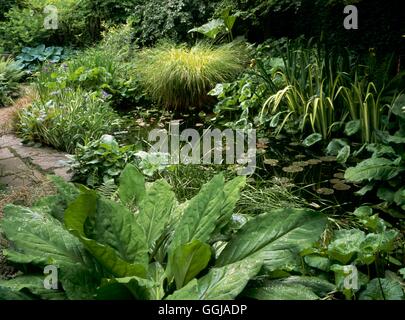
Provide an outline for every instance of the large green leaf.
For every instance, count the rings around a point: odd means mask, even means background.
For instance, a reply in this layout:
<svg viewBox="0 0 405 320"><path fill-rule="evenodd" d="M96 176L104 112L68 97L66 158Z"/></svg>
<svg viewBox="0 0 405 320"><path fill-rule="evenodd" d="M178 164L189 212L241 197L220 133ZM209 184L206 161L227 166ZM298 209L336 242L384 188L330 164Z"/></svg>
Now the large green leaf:
<svg viewBox="0 0 405 320"><path fill-rule="evenodd" d="M35 298L28 294L22 292L16 291L7 287L2 287L0 284L0 301L4 300L9 301L13 301L30 300L34 300Z"/></svg>
<svg viewBox="0 0 405 320"><path fill-rule="evenodd" d="M131 263L146 265L148 264L148 249L146 239L141 226L136 221L134 214L132 213L122 205L108 199L99 197L97 200L97 209L95 213L93 229L94 231L94 240L101 244L109 246L119 253L120 257L124 260Z"/></svg>
<svg viewBox="0 0 405 320"><path fill-rule="evenodd" d="M303 146L308 147L309 147L317 143L323 139L321 134L317 133L314 133L310 135L303 141Z"/></svg>
<svg viewBox="0 0 405 320"><path fill-rule="evenodd" d="M65 224L67 229L78 238L99 262L110 272L118 277L137 276L142 277L146 277L146 268L144 262L147 258L147 250L141 248L139 257L137 253L139 241L134 240L134 236L141 236L142 232L135 234L136 230L134 221L134 217L130 218L131 213L127 212L125 208L119 207L117 212L107 210L107 208L116 208L115 204L109 207L109 202L102 201L100 205L101 211L98 210L98 204L96 192L89 191L83 193L70 205L65 214ZM106 244L98 243L96 240L88 238L85 232L85 225L89 218L95 223L93 235L97 237ZM96 211L99 216L99 226L95 218ZM103 230L101 226L107 226L109 229ZM107 244L111 244L115 247L113 248ZM106 239L101 239L104 234ZM135 263L135 260L142 263ZM123 234L116 234L120 232ZM126 240L130 242L125 243ZM124 260L129 259L130 261Z"/></svg>
<svg viewBox="0 0 405 320"><path fill-rule="evenodd" d="M326 149L326 153L329 155L333 156L337 156L342 149L347 146L348 146L348 144L345 140L339 139L333 139L328 145Z"/></svg>
<svg viewBox="0 0 405 320"><path fill-rule="evenodd" d="M133 277L118 278L104 279L101 287L99 291L98 299L104 300L114 298L111 296L107 296L109 290L117 290L117 285L120 286L125 287L125 289L131 293L133 299L140 300L152 300L151 289L155 286L154 282L150 280L132 276ZM117 291L111 291L114 293Z"/></svg>
<svg viewBox="0 0 405 320"><path fill-rule="evenodd" d="M404 297L404 293L402 289L400 284L396 281L391 280L382 278L377 278L370 281L367 285L366 289L360 293L359 299L362 300L402 300Z"/></svg>
<svg viewBox="0 0 405 320"><path fill-rule="evenodd" d="M34 295L41 299L48 300L62 300L66 299L66 295L62 291L58 290L51 290L45 289L44 284L44 276L37 276L32 275L28 276L21 276L8 280L0 280L0 287L7 288L12 291L16 293L22 292L24 290L28 290ZM1 292L0 294L0 301L1 299Z"/></svg>
<svg viewBox="0 0 405 320"><path fill-rule="evenodd" d="M189 201L174 233L172 241L170 246L170 250L173 251L179 246L190 242L195 239L207 243L216 227L217 220L221 215L221 211L224 205L224 179L222 175L216 175L211 181L204 185L198 194Z"/></svg>
<svg viewBox="0 0 405 320"><path fill-rule="evenodd" d="M173 255L173 266L171 267L173 271L177 289L181 288L194 278L202 271L206 268L210 260L211 256L211 247L208 245L197 240L194 241L176 248Z"/></svg>
<svg viewBox="0 0 405 320"><path fill-rule="evenodd" d="M130 206L134 204L139 204L143 199L145 195L145 182L143 174L139 172L139 171L134 165L128 164L124 169L120 177L119 195L122 202L126 205Z"/></svg>
<svg viewBox="0 0 405 320"><path fill-rule="evenodd" d="M231 300L236 298L243 290L250 279L257 275L261 268L262 262L260 258L256 256L251 257L220 268L214 268L205 276L198 280L194 280L190 282L184 287L167 298L169 300Z"/></svg>
<svg viewBox="0 0 405 320"><path fill-rule="evenodd" d="M347 136L351 136L359 132L361 128L361 124L360 120L353 120L346 123L344 132Z"/></svg>
<svg viewBox="0 0 405 320"><path fill-rule="evenodd" d="M221 210L221 216L218 218L216 230L219 231L224 227L230 222L235 209L237 203L240 197L240 192L246 184L246 176L240 176L226 183L224 189L224 201Z"/></svg>
<svg viewBox="0 0 405 320"><path fill-rule="evenodd" d="M246 223L236 235L228 244L218 258L217 262L217 266L222 266L242 260L252 255L259 253L264 260L264 266L268 269L273 270L291 262L291 257L296 256L303 250L312 246L320 237L326 226L326 216L311 210L299 209L282 209L280 210L275 210L257 217Z"/></svg>
<svg viewBox="0 0 405 320"><path fill-rule="evenodd" d="M60 280L64 286L66 285L65 291L69 298L79 296L90 299L93 295L99 280L99 275L97 263L88 253L78 239L69 233L58 220L48 215L34 209L23 208L9 205L5 210L5 216L1 223L2 228L7 238L14 244L11 248L4 251L6 257L11 261L22 264L33 264L42 267L49 265L54 265L58 267ZM70 291L68 287L68 282L75 282L79 278L85 278L89 285L82 287L80 293L75 291Z"/></svg>
<svg viewBox="0 0 405 320"><path fill-rule="evenodd" d="M243 296L248 296L246 297L262 300L316 300L325 296L336 289L335 285L317 277L295 276L284 278L283 279L275 280L256 281L243 292Z"/></svg>
<svg viewBox="0 0 405 320"><path fill-rule="evenodd" d="M342 164L346 163L350 155L351 151L351 150L350 146L346 145L348 146L344 146L339 152L337 156L337 162Z"/></svg>
<svg viewBox="0 0 405 320"><path fill-rule="evenodd" d="M369 181L374 180L389 180L397 176L401 171L397 163L388 159L382 158L371 158L359 163L356 167L348 168L345 174L345 179L354 182L361 182L367 180Z"/></svg>
<svg viewBox="0 0 405 320"><path fill-rule="evenodd" d="M216 38L218 34L225 30L226 27L224 21L221 19L214 19L199 27L189 30L189 34L191 32L197 32L202 34L212 39Z"/></svg>
<svg viewBox="0 0 405 320"><path fill-rule="evenodd" d="M147 191L147 192L139 206L140 211L137 217L137 222L143 232L147 246L150 252L154 251L156 241L161 237L171 217L171 213L176 203L175 196L169 184L164 179L153 183L151 187Z"/></svg>
<svg viewBox="0 0 405 320"><path fill-rule="evenodd" d="M335 233L334 240L329 244L328 249L328 254L331 259L341 262L342 264L346 264L352 260L352 259L359 250L360 246L362 242L365 238L365 234L363 231L356 229L349 230L340 230Z"/></svg>

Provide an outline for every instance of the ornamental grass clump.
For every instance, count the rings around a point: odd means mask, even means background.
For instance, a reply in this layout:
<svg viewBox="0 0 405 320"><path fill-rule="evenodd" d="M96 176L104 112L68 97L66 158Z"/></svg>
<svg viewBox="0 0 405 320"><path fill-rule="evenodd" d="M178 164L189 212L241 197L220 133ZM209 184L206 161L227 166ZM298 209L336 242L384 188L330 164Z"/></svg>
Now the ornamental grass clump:
<svg viewBox="0 0 405 320"><path fill-rule="evenodd" d="M219 46L215 46L205 43L199 43L192 47L165 42L160 44L155 48L143 50L139 55L137 63L137 70L143 85L148 94L158 103L170 110L182 110L192 107L201 107L206 101L208 92L218 83L228 82L236 77L244 68L247 58L247 51L245 46L239 42L235 42Z"/></svg>

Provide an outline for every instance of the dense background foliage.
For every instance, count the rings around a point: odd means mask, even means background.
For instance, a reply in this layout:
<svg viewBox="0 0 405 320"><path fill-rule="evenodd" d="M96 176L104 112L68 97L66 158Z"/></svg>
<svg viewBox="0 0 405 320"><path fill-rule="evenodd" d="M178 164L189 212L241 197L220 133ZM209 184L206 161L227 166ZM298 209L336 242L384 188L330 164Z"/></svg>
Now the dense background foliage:
<svg viewBox="0 0 405 320"><path fill-rule="evenodd" d="M76 186L53 177L54 195L23 206L14 203L7 206L0 222L0 231L8 241L0 242L1 251L18 274L14 279L0 280L0 298L37 299L103 299L122 298L145 299L232 299L240 297L258 299L323 299L404 300L405 258L405 72L403 67L405 20L400 1L350 0L149 0L22 0L1 2L0 39L0 56L0 107L13 108L22 86L29 86L35 94L15 113L14 128L16 134L31 145L48 146L71 154L69 163ZM247 178L237 176L243 163L206 165L173 164L167 153L151 151L148 136L152 129L171 129L178 123L182 128L257 129L255 172ZM61 290L49 292L42 289L42 268L50 262L59 264ZM360 30L344 30L343 7L354 3L359 9ZM43 26L45 5L55 5L59 10L59 29L47 31ZM358 271L358 286L347 288L348 267Z"/></svg>

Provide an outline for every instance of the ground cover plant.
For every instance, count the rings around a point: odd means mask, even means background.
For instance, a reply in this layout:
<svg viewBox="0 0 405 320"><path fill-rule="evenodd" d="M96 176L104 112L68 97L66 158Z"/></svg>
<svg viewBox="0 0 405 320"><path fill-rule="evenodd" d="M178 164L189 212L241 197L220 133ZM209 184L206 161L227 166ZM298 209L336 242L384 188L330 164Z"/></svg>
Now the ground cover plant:
<svg viewBox="0 0 405 320"><path fill-rule="evenodd" d="M342 13L347 1L236 1L232 0L116 1L68 1L59 11L59 29L44 29L44 5L60 6L60 0L27 0L0 4L0 122L6 136L0 136L0 177L14 155L7 146L11 139L21 138L25 145L15 147L32 155L36 148L53 148L69 154L63 165L70 168L69 182L51 174L44 193L23 185L20 193L0 184L0 300L107 300L124 299L147 300L405 300L405 74L403 62L405 18L383 7L378 18L371 8L377 0L352 2L362 10L360 30L344 30ZM57 268L57 289L46 289L44 269ZM227 155L239 151L244 142L241 160ZM238 175L249 164L254 169L245 176ZM213 134L210 143L205 145L205 136ZM239 134L254 133L254 140Z"/></svg>
<svg viewBox="0 0 405 320"><path fill-rule="evenodd" d="M19 67L16 62L9 59L0 58L0 107L5 106L11 102L13 97L17 97L18 95L19 82L23 75Z"/></svg>

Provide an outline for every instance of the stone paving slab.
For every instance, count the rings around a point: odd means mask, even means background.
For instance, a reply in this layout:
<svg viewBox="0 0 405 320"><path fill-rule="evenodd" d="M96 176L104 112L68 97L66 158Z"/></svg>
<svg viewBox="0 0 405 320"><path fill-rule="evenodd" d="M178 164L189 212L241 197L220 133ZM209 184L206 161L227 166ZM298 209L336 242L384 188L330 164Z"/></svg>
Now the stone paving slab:
<svg viewBox="0 0 405 320"><path fill-rule="evenodd" d="M14 154L11 153L9 149L5 148L4 149L0 149L0 160L2 160L12 158L14 157Z"/></svg>
<svg viewBox="0 0 405 320"><path fill-rule="evenodd" d="M0 160L0 176L3 177L11 175L20 173L27 170L27 167L25 163L20 159L16 157L7 159L3 160Z"/></svg>
<svg viewBox="0 0 405 320"><path fill-rule="evenodd" d="M24 145L19 138L13 135L4 135L0 137L0 183L6 185L13 187L29 186L41 180L47 174L54 174L60 176L69 182L72 177L66 162L68 159L67 155L50 148L43 148L28 146Z"/></svg>

